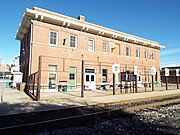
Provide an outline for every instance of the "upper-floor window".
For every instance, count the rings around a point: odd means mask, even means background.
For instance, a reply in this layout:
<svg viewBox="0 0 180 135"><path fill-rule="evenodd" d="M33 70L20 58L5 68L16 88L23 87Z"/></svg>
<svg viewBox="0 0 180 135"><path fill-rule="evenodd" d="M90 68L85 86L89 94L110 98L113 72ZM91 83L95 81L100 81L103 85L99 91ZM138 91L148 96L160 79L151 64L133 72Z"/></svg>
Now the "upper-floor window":
<svg viewBox="0 0 180 135"><path fill-rule="evenodd" d="M58 37L58 32L56 31L50 31L50 39L49 43L50 41L50 45L57 45Z"/></svg>
<svg viewBox="0 0 180 135"><path fill-rule="evenodd" d="M75 35L70 35L70 47L72 48L76 48L77 38Z"/></svg>
<svg viewBox="0 0 180 135"><path fill-rule="evenodd" d="M130 56L130 48L128 47L126 47L126 56Z"/></svg>
<svg viewBox="0 0 180 135"><path fill-rule="evenodd" d="M102 48L104 53L108 53L108 43L107 42L103 42L103 48Z"/></svg>
<svg viewBox="0 0 180 135"><path fill-rule="evenodd" d="M151 59L154 60L155 58L155 54L156 53L152 52Z"/></svg>
<svg viewBox="0 0 180 135"><path fill-rule="evenodd" d="M140 49L136 48L136 57L140 58L139 57L139 50Z"/></svg>
<svg viewBox="0 0 180 135"><path fill-rule="evenodd" d="M89 39L88 42L88 51L94 51L94 39Z"/></svg>
<svg viewBox="0 0 180 135"><path fill-rule="evenodd" d="M148 57L148 55L147 51L144 51L144 58L147 59Z"/></svg>

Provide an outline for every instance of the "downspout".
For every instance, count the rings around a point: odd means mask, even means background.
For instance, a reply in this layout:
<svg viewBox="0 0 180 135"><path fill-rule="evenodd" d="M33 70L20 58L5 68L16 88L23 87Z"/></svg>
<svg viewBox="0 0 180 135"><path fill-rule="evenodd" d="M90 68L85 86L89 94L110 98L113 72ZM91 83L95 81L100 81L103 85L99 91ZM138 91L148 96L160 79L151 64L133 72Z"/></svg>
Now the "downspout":
<svg viewBox="0 0 180 135"><path fill-rule="evenodd" d="M29 53L30 51L29 56L29 69L28 73L29 71L28 76L29 76L28 79L28 83L30 83L29 80L29 78L31 74L31 67L32 63L31 65L32 61L32 34L33 36L32 32L33 28L32 30L33 26L31 21L30 25L31 29L29 30L31 30L30 37L30 48Z"/></svg>

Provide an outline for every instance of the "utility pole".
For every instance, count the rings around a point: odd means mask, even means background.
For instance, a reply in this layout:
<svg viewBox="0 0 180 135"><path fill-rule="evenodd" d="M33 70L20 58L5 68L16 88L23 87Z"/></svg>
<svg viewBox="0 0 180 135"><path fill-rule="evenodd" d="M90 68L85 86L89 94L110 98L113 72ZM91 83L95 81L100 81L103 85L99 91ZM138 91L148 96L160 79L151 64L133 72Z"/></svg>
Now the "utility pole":
<svg viewBox="0 0 180 135"><path fill-rule="evenodd" d="M2 69L1 66L1 62L2 58L0 58L0 71Z"/></svg>
<svg viewBox="0 0 180 135"><path fill-rule="evenodd" d="M2 67L1 62L2 58L0 58L0 71L2 71L3 72L3 76L1 77L3 77L2 88L1 101L2 103L3 101L3 96L4 86L4 69L2 69Z"/></svg>

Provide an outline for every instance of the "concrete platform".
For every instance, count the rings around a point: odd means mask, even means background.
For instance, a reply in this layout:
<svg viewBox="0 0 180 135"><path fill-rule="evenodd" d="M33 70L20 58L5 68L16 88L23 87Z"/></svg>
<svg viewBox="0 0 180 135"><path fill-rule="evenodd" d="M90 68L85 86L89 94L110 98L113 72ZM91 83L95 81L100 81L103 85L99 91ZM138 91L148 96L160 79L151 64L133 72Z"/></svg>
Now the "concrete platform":
<svg viewBox="0 0 180 135"><path fill-rule="evenodd" d="M99 90L85 91L84 95L86 96L83 98L80 97L80 91L57 92L45 92L41 93L41 100L37 101L32 100L26 93L17 90L13 90L9 88L4 88L3 93L3 102L0 103L0 115L14 114L19 113L27 112L44 110L48 109L63 108L67 108L71 107L80 106L92 105L100 103L107 103L123 101L136 99L143 98L168 95L175 94L180 94L180 90L173 90L149 92L131 93L126 94L122 94L121 95L119 91L116 91L116 95L112 95L112 91L110 89L109 91ZM0 88L0 97L2 94L2 88Z"/></svg>

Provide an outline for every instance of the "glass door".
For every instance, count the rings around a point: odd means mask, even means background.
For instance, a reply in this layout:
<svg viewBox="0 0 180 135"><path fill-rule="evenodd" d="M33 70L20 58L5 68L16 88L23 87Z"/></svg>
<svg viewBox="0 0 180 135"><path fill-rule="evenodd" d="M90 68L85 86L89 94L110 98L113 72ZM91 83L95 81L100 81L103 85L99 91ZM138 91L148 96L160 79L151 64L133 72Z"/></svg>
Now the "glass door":
<svg viewBox="0 0 180 135"><path fill-rule="evenodd" d="M49 89L55 89L56 87L56 73L49 73L49 80L48 78L49 84L48 82L49 86Z"/></svg>

